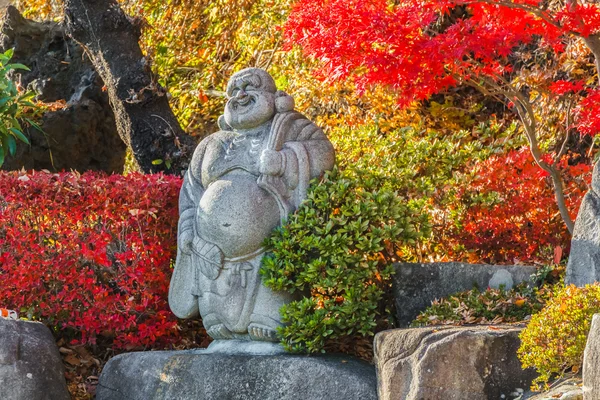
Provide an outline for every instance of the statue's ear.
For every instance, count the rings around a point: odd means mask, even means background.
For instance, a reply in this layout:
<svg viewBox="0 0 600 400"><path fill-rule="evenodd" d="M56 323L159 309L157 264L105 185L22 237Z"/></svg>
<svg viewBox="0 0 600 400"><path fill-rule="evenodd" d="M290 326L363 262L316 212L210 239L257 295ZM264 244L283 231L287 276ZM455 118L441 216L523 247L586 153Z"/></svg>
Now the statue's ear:
<svg viewBox="0 0 600 400"><path fill-rule="evenodd" d="M231 126L225 121L224 115L220 115L222 116L219 116L218 121L217 121L219 129L223 131L231 131L233 130Z"/></svg>
<svg viewBox="0 0 600 400"><path fill-rule="evenodd" d="M278 113L293 111L295 106L294 99L290 95L283 91L277 91L275 94L275 106Z"/></svg>

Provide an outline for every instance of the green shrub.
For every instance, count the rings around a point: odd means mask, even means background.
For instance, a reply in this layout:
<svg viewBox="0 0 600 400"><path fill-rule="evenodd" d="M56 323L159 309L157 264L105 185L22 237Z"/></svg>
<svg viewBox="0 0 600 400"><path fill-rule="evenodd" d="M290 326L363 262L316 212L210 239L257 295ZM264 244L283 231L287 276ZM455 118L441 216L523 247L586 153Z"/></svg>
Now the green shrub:
<svg viewBox="0 0 600 400"><path fill-rule="evenodd" d="M24 93L20 93L16 85L10 78L11 73L18 69L29 70L25 65L14 63L9 63L14 51L10 49L5 52L0 54L0 166L3 164L6 156L15 156L17 140L29 144L28 138L24 135L19 119L24 119L39 129L39 127L32 121L25 117L24 112L28 107L34 109L38 107L30 101L35 94L30 91Z"/></svg>
<svg viewBox="0 0 600 400"><path fill-rule="evenodd" d="M300 291L310 296L284 306L281 311L283 322L288 324L278 331L287 350L295 352L320 352L330 343L349 336L368 337L375 333L378 318L384 318L380 302L389 284L393 270L391 263L401 255L410 255L409 247L431 232L427 215L421 212L422 202L407 201L387 185L387 178L380 176L369 176L352 169L341 171L336 168L326 174L320 182L314 182L306 200L295 214L266 241L271 252L263 259L263 283L275 290Z"/></svg>
<svg viewBox="0 0 600 400"><path fill-rule="evenodd" d="M529 324L521 334L521 346L517 352L524 368L534 367L540 375L534 382L534 388L538 390L548 386L548 381L555 377L560 377L563 373L572 368L578 369L581 364L592 317L596 313L600 313L600 285L596 284L579 288L572 285L562 288L558 288L543 310L534 316Z"/></svg>

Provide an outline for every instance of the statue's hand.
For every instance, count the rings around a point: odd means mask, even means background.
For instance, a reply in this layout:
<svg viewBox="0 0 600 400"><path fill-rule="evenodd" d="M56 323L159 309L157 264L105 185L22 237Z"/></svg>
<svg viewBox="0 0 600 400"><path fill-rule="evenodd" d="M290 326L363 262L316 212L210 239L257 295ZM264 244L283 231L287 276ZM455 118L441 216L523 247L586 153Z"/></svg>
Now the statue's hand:
<svg viewBox="0 0 600 400"><path fill-rule="evenodd" d="M283 164L283 157L281 152L275 150L265 149L262 153L260 158L259 173L274 176L282 176L285 169L285 167Z"/></svg>
<svg viewBox="0 0 600 400"><path fill-rule="evenodd" d="M178 246L182 253L187 254L191 254L194 235L193 229L189 229L180 233L178 237Z"/></svg>
<svg viewBox="0 0 600 400"><path fill-rule="evenodd" d="M196 255L195 259L198 263L198 266L203 274L210 279L213 280L217 278L223 265L224 256L223 253L219 247L211 243L206 241L199 237L195 237L192 247L192 251Z"/></svg>

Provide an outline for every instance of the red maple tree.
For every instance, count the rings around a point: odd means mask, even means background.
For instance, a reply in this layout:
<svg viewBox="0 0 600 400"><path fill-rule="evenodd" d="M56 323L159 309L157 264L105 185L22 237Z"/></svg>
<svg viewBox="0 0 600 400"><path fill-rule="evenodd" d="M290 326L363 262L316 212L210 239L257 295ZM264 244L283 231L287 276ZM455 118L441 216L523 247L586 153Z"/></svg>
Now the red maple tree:
<svg viewBox="0 0 600 400"><path fill-rule="evenodd" d="M286 28L287 43L300 45L305 54L323 60L324 67L321 73L331 79L353 78L360 87L376 84L388 85L397 91L399 102L405 105L426 99L453 86L466 85L474 87L484 94L500 100L517 113L528 140L534 161L552 178L557 205L570 233L574 226L565 199L562 172L560 162L567 149L567 142L575 133L596 135L600 130L600 93L593 78L581 82L561 69L560 60L577 41L583 41L595 59L596 70L600 69L600 6L575 1L559 2L527 0L405 0L401 2L384 0L300 0L293 7ZM559 114L560 124L548 124L541 109L552 107ZM540 137L555 137L556 144L550 158L540 143Z"/></svg>

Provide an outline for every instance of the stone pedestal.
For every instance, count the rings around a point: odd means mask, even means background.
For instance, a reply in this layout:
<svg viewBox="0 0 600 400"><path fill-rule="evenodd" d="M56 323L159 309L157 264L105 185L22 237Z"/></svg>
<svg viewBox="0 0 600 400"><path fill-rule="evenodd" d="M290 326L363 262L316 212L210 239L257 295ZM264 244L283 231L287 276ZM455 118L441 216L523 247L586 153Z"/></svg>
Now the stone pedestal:
<svg viewBox="0 0 600 400"><path fill-rule="evenodd" d="M520 344L518 335L521 329L510 326L502 327L493 326L455 327L435 327L390 330L379 333L375 338L375 356L378 380L379 400L479 400L516 398L528 388L535 375L533 370L522 370L516 352Z"/></svg>
<svg viewBox="0 0 600 400"><path fill-rule="evenodd" d="M249 348L240 349L236 341L219 342L204 350L145 352L123 354L111 359L102 372L97 390L97 400L171 399L218 400L363 400L377 399L376 379L374 366L354 358L334 355L305 356L284 354L277 345L266 343L251 344Z"/></svg>

